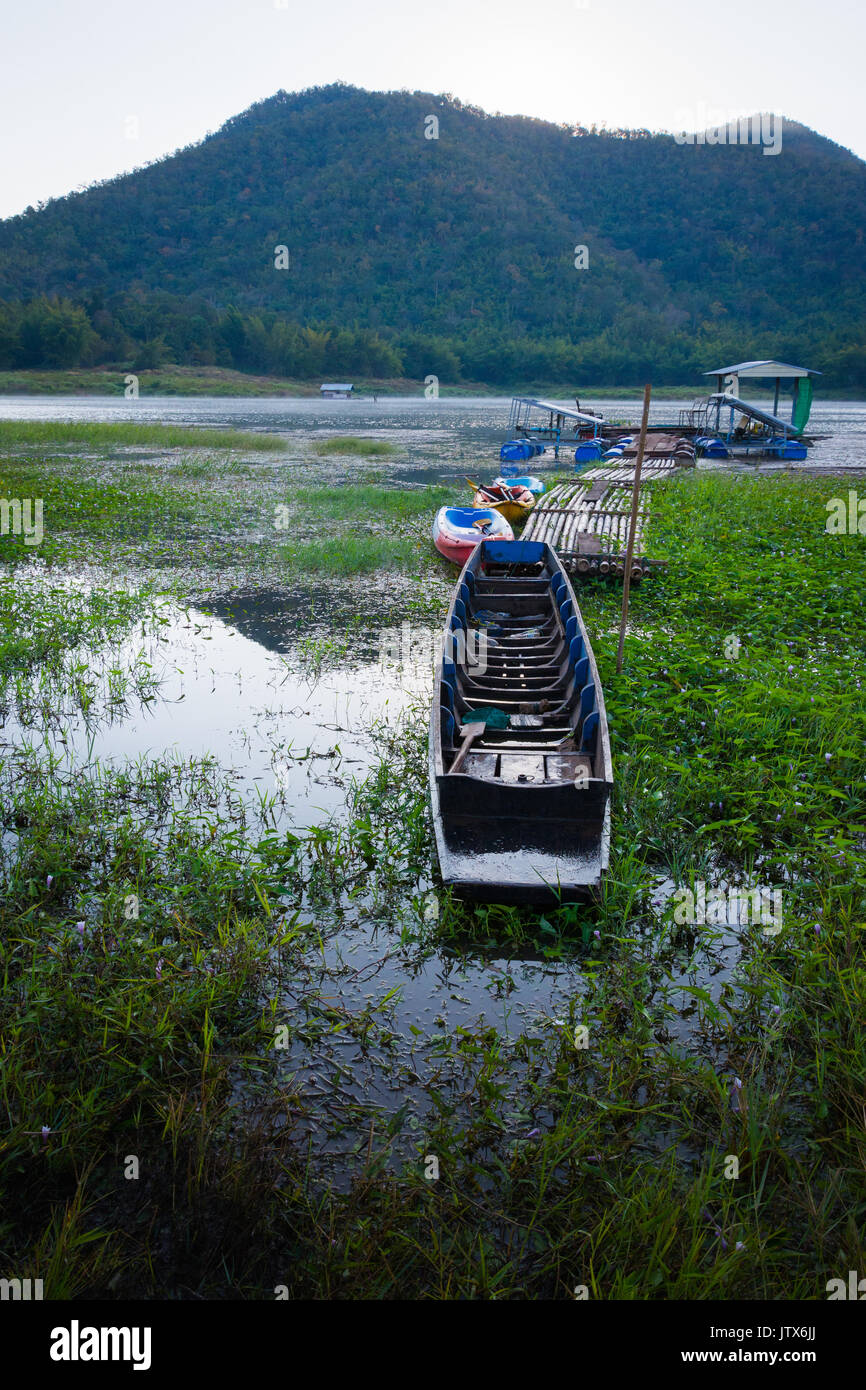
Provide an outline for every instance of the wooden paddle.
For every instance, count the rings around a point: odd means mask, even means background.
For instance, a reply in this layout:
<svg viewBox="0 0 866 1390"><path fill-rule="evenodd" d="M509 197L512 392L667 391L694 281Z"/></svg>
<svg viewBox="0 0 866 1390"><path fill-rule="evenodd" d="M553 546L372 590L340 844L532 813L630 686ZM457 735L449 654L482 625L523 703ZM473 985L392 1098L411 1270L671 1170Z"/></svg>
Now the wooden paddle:
<svg viewBox="0 0 866 1390"><path fill-rule="evenodd" d="M463 741L448 772L452 774L460 771L473 743L489 726L497 728L508 728L511 717L503 710L496 708L489 708L473 712L475 717L461 725L459 733Z"/></svg>
<svg viewBox="0 0 866 1390"><path fill-rule="evenodd" d="M503 500L514 500L511 496L510 489L503 488L503 494L507 494L507 496L499 497L492 490L472 481L468 476L464 475L469 486L477 493L479 493L489 501L497 503Z"/></svg>
<svg viewBox="0 0 866 1390"><path fill-rule="evenodd" d="M483 721L475 721L470 724L461 725L460 732L463 740L450 769L452 774L460 771L473 743L485 730L486 726Z"/></svg>

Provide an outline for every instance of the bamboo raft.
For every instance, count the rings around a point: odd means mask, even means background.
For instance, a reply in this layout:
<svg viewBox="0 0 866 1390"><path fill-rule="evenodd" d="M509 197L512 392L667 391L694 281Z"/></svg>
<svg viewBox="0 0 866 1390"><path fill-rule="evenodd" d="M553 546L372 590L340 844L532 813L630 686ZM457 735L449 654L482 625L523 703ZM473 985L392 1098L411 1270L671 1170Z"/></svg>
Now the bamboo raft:
<svg viewBox="0 0 866 1390"><path fill-rule="evenodd" d="M598 466L582 471L577 481L558 484L539 499L524 528L522 539L548 543L553 547L568 575L623 577L625 567L634 477L634 463ZM644 554L643 537L649 515L648 496L644 494L643 486L674 476L682 465L672 457L652 459L642 470L631 572L631 584L637 584L653 571L666 566L666 561L652 560Z"/></svg>
<svg viewBox="0 0 866 1390"><path fill-rule="evenodd" d="M634 464L624 463L620 464L600 465L581 470L579 477L581 481L586 480L593 482L598 481L626 484L631 487L634 481ZM648 462L646 454L641 472L641 485L675 476L680 466L668 458Z"/></svg>

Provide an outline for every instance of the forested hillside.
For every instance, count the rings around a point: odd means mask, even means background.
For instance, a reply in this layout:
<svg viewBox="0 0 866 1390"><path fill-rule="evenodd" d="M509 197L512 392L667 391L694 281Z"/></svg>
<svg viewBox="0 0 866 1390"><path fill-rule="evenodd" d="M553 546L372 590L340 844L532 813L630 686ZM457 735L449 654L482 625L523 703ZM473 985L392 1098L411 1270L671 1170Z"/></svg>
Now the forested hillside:
<svg viewBox="0 0 866 1390"><path fill-rule="evenodd" d="M491 116L450 99L421 93L370 93L338 85L297 94L280 93L238 116L206 140L146 168L0 222L0 367L207 363L296 377L330 373L488 381L566 380L595 383L684 382L729 357L781 355L824 369L826 385L866 385L866 163L812 132L787 121L780 154L769 156L759 146L689 145L646 131L600 132L519 117ZM575 247L587 247L587 268L575 267ZM438 139L425 138L431 114L439 119Z"/></svg>

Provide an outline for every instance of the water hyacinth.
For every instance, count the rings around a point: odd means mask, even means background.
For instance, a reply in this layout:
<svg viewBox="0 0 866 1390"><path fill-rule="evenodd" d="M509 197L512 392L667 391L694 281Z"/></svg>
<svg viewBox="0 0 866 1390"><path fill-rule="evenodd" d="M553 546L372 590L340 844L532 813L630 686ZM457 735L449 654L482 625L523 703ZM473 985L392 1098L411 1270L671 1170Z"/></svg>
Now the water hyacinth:
<svg viewBox="0 0 866 1390"><path fill-rule="evenodd" d="M600 589L580 594L592 637L596 635L617 754L611 869L603 901L557 917L556 970L543 976L534 967L529 1019L503 1028L503 1017L485 1013L482 1029L473 1016L474 1001L461 1005L461 1030L443 1030L433 1071L426 1056L426 1008L440 1002L430 996L395 1005L393 1025L412 1049L406 1030L409 1017L420 1027L411 1086L431 1093L439 1070L454 1083L438 1090L442 1100L441 1132L424 1138L425 1148L442 1148L455 1220L449 1233L454 1255L437 1270L421 1248L441 1217L427 1188L410 1188L406 1222L400 1204L390 1205L391 1179L379 1180L373 1164L350 1203L325 1181L320 1186L321 1215L309 1222L306 1193L322 1172L354 1173L357 1154L371 1151L370 1126L395 1099L388 1121L407 1094L407 1050L373 1047L356 1061L343 1022L368 1002L364 989L380 994L415 968L416 941L402 947L404 884L427 881L432 855L425 799L426 771L414 725L385 760L379 801L354 799L346 808L345 867L332 855L316 882L316 940L295 934L291 951L280 949L279 1001L272 980L271 924L259 940L260 911L236 867L237 849L248 837L229 838L223 850L223 827L215 820L214 851L195 827L183 840L153 812L154 778L134 777L129 803L141 821L118 838L118 850L94 855L97 818L87 819L87 802L73 803L68 785L58 786L56 805L68 838L61 853L53 824L32 832L44 840L27 888L16 901L14 885L6 892L17 915L32 909L49 862L63 862L59 876L91 914L83 937L88 966L101 928L116 933L114 957L101 957L91 985L98 1009L58 1010L50 988L33 992L31 1037L21 1032L21 1085L10 1089L19 1115L33 1115L36 1138L40 1111L57 1115L56 1145L39 1160L31 1139L22 1139L19 1171L40 1176L62 1150L71 1163L86 1163L89 1150L113 1145L118 1110L129 1091L129 1055L152 1057L155 1026L167 1028L158 1040L161 1062L137 1083L147 1103L128 1125L130 1151L140 1146L157 1157L152 1218L118 1291L144 1290L150 1298L178 1284L178 1271L172 1267L172 1233L179 1219L188 1220L191 1243L207 1236L209 1218L237 1194L238 1228L228 1231L238 1280L254 1285L261 1272L261 1232L265 1223L277 1250L297 1246L303 1281L287 1275L294 1295L328 1296L344 1264L331 1268L327 1255L335 1236L351 1275L350 1296L381 1297L393 1289L393 1269L399 1268L401 1289L407 1296L461 1297L477 1274L477 1250L489 1250L498 1293L542 1298L556 1283L562 1229L581 1230L598 1251L598 1285L610 1285L620 1269L632 1288L652 1288L654 1297L686 1298L706 1293L733 1298L814 1296L814 1265L802 1252L834 1241L840 1214L856 1203L856 1143L844 1113L863 1057L856 1030L847 1028L844 992L833 987L837 965L854 960L850 924L864 920L856 883L845 884L829 856L847 843L852 864L857 851L848 827L861 823L866 801L857 708L839 709L854 693L839 680L839 642L832 649L832 673L823 655L812 667L807 649L819 633L836 638L823 621L819 603L827 597L826 575L854 594L847 567L821 558L826 541L814 547L815 582L795 602L773 589L760 547L749 550L753 531L762 545L775 524L771 506L761 512L742 505L744 526L719 546L717 518L702 504L684 514L682 503L660 501L656 505L684 515L674 517L690 545L692 530L703 529L714 544L695 571L672 565L669 573L642 586L635 600L649 629L661 622L670 628L671 673L681 690L665 678L663 700L641 702L629 681L643 677L643 662L658 671L659 651L639 641L627 651L623 681L613 680L611 647L604 637L609 599ZM309 1150L289 1134L292 1124L247 1146L224 1167L234 1175L232 1184L220 1179L222 1132L240 1133L244 1118L236 1108L238 1091L222 1087L222 1075L232 1076L237 1057L255 1056L261 1045L261 999L273 999L280 1019L285 1001L303 995L305 1020L314 1019L315 1028L292 1039L299 1077L312 1059L321 1057L320 1080L324 1086L334 1057L346 1067L327 1097L341 1149L325 1156L326 1169L317 1167L330 1125L322 1125ZM734 946L714 945L710 931L685 961L683 942L671 940L661 911L647 905L647 887L657 874L662 882L691 883L699 877L712 881L784 883L790 896L788 949L765 961L746 932ZM476 913L450 906L443 910L442 940L467 956L471 969L492 984L485 954L477 964L476 945L493 959L537 957L538 914L525 909ZM361 975L362 993L345 965L325 969L317 933L329 956L359 923L367 927L367 898L346 898L345 882L363 863L354 849L362 812L367 818L367 835L381 838L407 862L392 874L385 855L360 883L376 911L377 954L390 953L388 985L371 984L369 970ZM721 1217L703 1220L690 1195L694 1191L692 1153L704 1172L713 1172L720 1153L740 1150L747 1107L757 1109L753 1161L762 1181L754 1185L748 1215L728 1203L727 1193L739 1185L719 1182L704 1199L719 1201ZM750 992L725 991L717 1009L699 1007L678 1025L674 1044L659 1025L670 982L681 977L685 963L694 973L689 982L719 997L707 978L721 962L736 985L737 956L745 966ZM42 979L68 988L67 974L49 948L77 939L59 902L41 895L49 930L33 932ZM717 632L740 629L753 614L760 622L756 671L706 659L718 650ZM179 1167L173 1141L188 1123L200 1075L207 1088L201 1113L203 1137L217 1161L199 1178L181 1143ZM579 1000L606 1040L604 1058L593 1075L592 1059L562 1044L571 1006ZM790 720L790 683L782 676L789 653L779 654L779 635L790 639L810 681L796 702L809 703L809 685L816 703L799 735ZM841 1080L826 1088L827 1114L817 1118L814 1105L799 1105L805 1078L813 1077L816 1044L828 1050L828 1074ZM143 901L156 905L137 929L116 915L134 862ZM832 954L810 951L800 934L812 914L817 945L822 918L817 898L833 902ZM762 1031L778 1102L767 1123L757 1087L764 1072L755 1057ZM261 878L269 900L304 896L307 858L301 879L291 895L283 889L286 877L280 862ZM32 1092L32 1077L60 1044L73 1067L51 1068L52 1093ZM272 1086L281 1114L287 1110L285 1080L264 1066L253 1079L269 1106ZM194 1283L190 1296L221 1298L226 1294L224 1271L215 1264ZM183 893L175 937L149 925L176 889ZM650 1285L648 1275L658 1266L652 1243L666 1225L672 1236L659 1288ZM467 1125L461 1107L483 1119L485 1151L459 1143ZM150 965L153 950L165 940L171 962L170 991L154 993L150 986L164 977L164 957ZM206 1009L218 1024L221 1047L200 1055ZM688 756L699 741L707 762L689 756L687 771L668 767L675 739ZM415 1147L417 1131L396 1123L393 1132L395 1157ZM574 1091L607 1094L607 1100L623 1113L583 1103L571 1113ZM277 1160L287 1177L278 1202L269 1196L275 1143L280 1146ZM140 837L156 846L161 828L171 853L135 858ZM236 966L222 937L222 923L245 944ZM814 1163L790 1163L790 1154L801 1144L807 1154L818 1132ZM96 1085L108 1102L90 1114L81 1103ZM653 1146L660 1137L673 1158L668 1172L656 1160ZM744 480L735 487L751 503L760 493L759 481ZM540 1164L530 1140L544 1135L551 1165ZM637 1108L648 1149L635 1151L633 1122ZM501 1183L502 1164L522 1165L519 1182ZM568 1168L576 1160L592 1190L583 1194ZM523 1117L534 1113L545 1119L545 1129L520 1130ZM800 781L797 794L806 807L803 818L791 816L794 780ZM421 983L430 994L441 987L434 982L438 944L432 943L434 968ZM495 1195L495 1204L473 1202L479 1180ZM629 1222L610 1221L613 1202L627 1203ZM696 1079L695 1058L706 1077L719 1076L717 1093ZM858 640L865 629L855 611L845 631ZM601 956L599 940L606 940L605 962L587 970L586 954ZM105 1228L123 1226L108 1197ZM628 1095L633 1075L647 1082L645 1094ZM532 1223L531 1241L511 1239L528 1219ZM835 1039L850 1039L851 1051L829 1055ZM831 615L847 600L845 591L833 588ZM92 887L87 874L67 866L88 861L94 865ZM750 1090L731 1071L735 1064L748 1071ZM528 987L518 978L517 1007L522 1010ZM417 843L410 846L404 830L414 817ZM556 1012L555 1031L533 1024ZM733 1251L750 1254L749 1261L726 1261ZM42 1196L35 1181L28 1198L38 1205ZM749 761L748 747L761 747L761 759ZM184 1190L190 1194L185 1212L176 1210L175 1199L185 1201ZM784 1135L780 1140L774 1116L784 1116ZM843 765L851 770L845 787L837 770ZM255 958L256 968L244 979L245 961ZM831 786L840 799L828 804L824 793ZM175 1106L179 1094L189 1094L190 1105ZM720 826L715 823L724 809L731 818ZM610 1174L610 1189L594 1180ZM791 487L806 493L807 484L793 481ZM82 787L90 788L90 770L85 770ZM345 1007L332 1007L345 990ZM203 963L211 952L219 967ZM490 1090L478 1090L479 1075ZM527 1057L538 1070L529 1075ZM127 1257L118 1240L116 1254ZM98 1294L107 1296L97 1276Z"/></svg>

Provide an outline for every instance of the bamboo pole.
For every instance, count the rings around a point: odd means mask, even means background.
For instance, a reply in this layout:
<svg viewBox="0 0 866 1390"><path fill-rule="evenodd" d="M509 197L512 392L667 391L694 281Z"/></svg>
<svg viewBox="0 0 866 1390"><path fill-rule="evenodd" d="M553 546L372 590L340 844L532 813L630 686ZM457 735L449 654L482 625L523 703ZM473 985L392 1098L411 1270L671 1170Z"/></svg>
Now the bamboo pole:
<svg viewBox="0 0 866 1390"><path fill-rule="evenodd" d="M623 656L625 629L627 623L634 543L640 492L640 476L646 440L651 392L651 383L645 386L642 422L637 454L635 462L633 491L627 550L623 579L623 600L617 659L617 674L621 673Z"/></svg>

